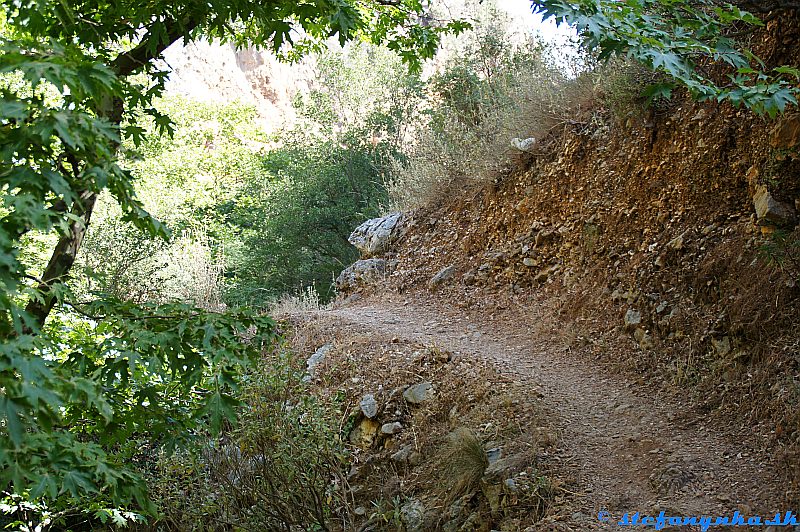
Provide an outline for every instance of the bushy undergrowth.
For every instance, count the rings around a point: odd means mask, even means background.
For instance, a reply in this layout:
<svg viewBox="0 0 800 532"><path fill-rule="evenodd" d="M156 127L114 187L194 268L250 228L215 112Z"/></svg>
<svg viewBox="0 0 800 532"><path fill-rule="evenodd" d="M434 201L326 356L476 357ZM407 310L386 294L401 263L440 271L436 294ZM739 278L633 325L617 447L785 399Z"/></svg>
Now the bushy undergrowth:
<svg viewBox="0 0 800 532"><path fill-rule="evenodd" d="M85 293L106 293L129 301L190 301L209 309L250 304L263 308L284 295L314 287L323 303L333 298L333 278L359 255L347 239L354 226L377 213L388 198L384 181L390 178L390 161L403 157L401 149L416 109L418 76L410 74L397 56L380 47L360 45L319 55L310 90L297 95L294 102L300 119L292 128L268 134L261 128L254 108L241 104L209 105L174 97L158 100L159 109L173 118L175 133L170 140L152 134L127 161L137 178L137 192L148 209L173 232L171 243L152 238L124 221L111 198L101 197L77 262L90 274L78 288ZM155 130L157 123L143 119L140 125L146 131Z"/></svg>
<svg viewBox="0 0 800 532"><path fill-rule="evenodd" d="M282 294L316 286L323 301L328 301L333 295L332 280L342 270L358 258L358 251L347 241L352 229L365 219L378 213L378 204L385 200L385 189L376 175L379 171L381 154L377 151L360 146L343 146L334 141L317 139L308 144L302 137L284 139L284 146L264 157L262 174L245 185L233 201L228 218L237 235L229 256L229 283L226 288L227 298L230 302L263 305L279 298Z"/></svg>
<svg viewBox="0 0 800 532"><path fill-rule="evenodd" d="M227 205L242 186L260 174L261 158L258 150L267 138L256 125L256 115L252 108L238 104L212 106L175 97L161 100L158 106L173 118L175 131L173 138L169 140L153 135L138 150L138 157L128 162L137 177L137 192L149 210L173 232L169 242L147 235L123 220L118 206L106 195L100 197L77 263L89 274L78 279L78 289L85 293L106 293L118 298L140 303L147 301L191 301L204 308L218 309L222 302L226 247L230 247L234 234L224 217L216 214L218 205ZM155 124L143 121L142 126L154 128Z"/></svg>
<svg viewBox="0 0 800 532"><path fill-rule="evenodd" d="M36 416L19 416L6 426L14 447L0 455L7 487L0 505L0 524L25 530L77 530L111 521L138 520L155 511L143 473L149 452L184 446L200 434L214 434L234 420L242 376L252 369L262 351L276 343L275 323L268 318L239 312L213 313L184 304L137 304L115 300L99 300L89 304L75 305L47 323L46 335L24 338L38 356L36 361L20 364L20 384L5 386L2 406L22 411L21 390L29 392ZM15 343L3 343L2 356L19 361ZM44 431L51 430L56 437L48 437ZM51 464L44 457L58 457Z"/></svg>
<svg viewBox="0 0 800 532"><path fill-rule="evenodd" d="M251 374L243 390L239 425L219 437L172 456L161 456L153 470L150 485L162 517L152 528L172 530L308 530L347 529L349 510L346 476L347 453L339 432L338 421L340 414L337 405L319 401L302 381L302 374L292 369L285 358L273 358L265 361L264 368Z"/></svg>
<svg viewBox="0 0 800 532"><path fill-rule="evenodd" d="M435 75L427 83L428 102L426 119L416 131L416 139L407 149L407 159L395 163L395 174L388 186L393 208L410 209L432 201L455 185L492 182L506 172L517 151L512 145L512 138L541 140L560 119L569 103L569 94L563 90L567 78L563 71L548 60L548 46L531 38L515 44L507 33L501 17L496 12L493 24L471 35L471 41Z"/></svg>
<svg viewBox="0 0 800 532"><path fill-rule="evenodd" d="M399 59L386 49L362 45L324 54L318 58L318 73L310 91L297 95L294 102L301 119L293 129L279 133L275 139L276 147L262 155L259 174L247 180L229 204L219 208L236 235L229 254L229 280L226 290L228 301L265 305L287 293L297 293L312 285L323 303L334 298L333 280L338 273L358 258L358 251L347 241L351 231L365 219L379 214L379 207L388 200L384 181L390 178L390 161L402 156L405 133L416 111L418 76L408 72Z"/></svg>
<svg viewBox="0 0 800 532"><path fill-rule="evenodd" d="M649 89L664 81L666 77L663 73L658 73L635 61L626 59L617 59L596 67L592 75L595 80L594 88L597 98L610 112L613 119L618 123L624 124L629 118L640 118L647 109L661 110L667 107L669 102L666 98L658 96L653 97L648 94Z"/></svg>
<svg viewBox="0 0 800 532"><path fill-rule="evenodd" d="M279 318L288 314L306 312L312 312L321 310L330 307L330 304L326 305L321 302L319 295L314 286L310 286L301 291L283 294L276 302L272 304L269 310L269 314Z"/></svg>

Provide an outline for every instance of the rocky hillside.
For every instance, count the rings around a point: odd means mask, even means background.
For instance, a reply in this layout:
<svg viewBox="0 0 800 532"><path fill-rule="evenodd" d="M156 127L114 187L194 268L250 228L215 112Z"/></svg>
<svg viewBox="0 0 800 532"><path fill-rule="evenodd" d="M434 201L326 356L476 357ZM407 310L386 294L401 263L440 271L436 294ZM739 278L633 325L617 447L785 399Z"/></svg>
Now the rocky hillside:
<svg viewBox="0 0 800 532"><path fill-rule="evenodd" d="M597 106L536 143L535 152L524 154L516 167L480 189L455 187L440 204L364 227L383 244L363 246L363 229L354 235L369 256L339 277L343 292L415 294L434 291L437 300L489 321L497 316L514 317L526 328L526 318L543 310L561 322L560 334L589 367L612 368L650 388L689 398L711 420L752 435L779 459L792 486L786 491L792 500L798 499L800 420L796 406L800 400L800 159L800 114L792 112L773 122L730 107L679 101L656 112L644 112L621 123Z"/></svg>

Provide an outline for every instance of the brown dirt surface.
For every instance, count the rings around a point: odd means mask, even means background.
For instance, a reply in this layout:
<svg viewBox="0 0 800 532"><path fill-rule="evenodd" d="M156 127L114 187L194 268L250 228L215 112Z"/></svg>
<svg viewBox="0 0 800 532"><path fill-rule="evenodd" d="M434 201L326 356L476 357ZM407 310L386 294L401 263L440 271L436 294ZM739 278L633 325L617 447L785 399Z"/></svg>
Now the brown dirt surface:
<svg viewBox="0 0 800 532"><path fill-rule="evenodd" d="M792 112L772 123L729 107L678 101L666 114L633 118L626 124L611 123L600 109L586 125L572 124L548 140L548 151L536 155L493 183L470 191L454 189L451 196L411 214L408 226L388 256L394 265L385 282L362 292L379 300L392 294L414 298L429 296L437 305L492 321L510 315L504 330L508 338L526 334L534 324L547 324L539 333L542 345L564 344L559 349L581 352L585 371L627 379L666 401L679 400L692 406L698 431L708 422L753 437L756 449L765 449L763 464L778 463L772 483L782 494L774 504L796 504L800 499L800 326L800 227L775 227L758 219L754 211L754 190L766 186L779 202L800 206L800 146L778 134L800 125L800 113ZM445 268L452 268L452 277L434 287L430 280ZM654 460L666 450L660 443L644 451ZM679 422L685 414L680 408L663 410ZM732 461L762 463L750 453ZM515 357L501 364L502 371L514 371ZM615 440L628 438L626 425ZM656 474L655 484L670 481Z"/></svg>
<svg viewBox="0 0 800 532"><path fill-rule="evenodd" d="M613 516L629 511L680 515L746 513L769 515L796 507L800 501L800 272L800 217L757 215L756 201L766 190L783 213L800 209L800 113L795 109L772 121L743 109L677 97L662 108L633 108L621 117L599 99L537 141L537 152L523 155L491 183L449 182L439 199L411 213L386 257L387 278L346 297L328 316L338 318L341 327L357 326L409 341L435 344L452 353L486 361L541 404L548 426L560 434L552 475L565 480L572 497L535 526L584 530L601 527L596 513L605 507ZM796 60L797 19L771 23L755 45L770 61Z"/></svg>
<svg viewBox="0 0 800 532"><path fill-rule="evenodd" d="M659 387L633 381L586 362L592 351L570 346L557 323L535 309L518 309L489 317L478 312L468 312L435 302L435 298L419 294L412 298L366 299L325 313L337 319L341 330L357 327L375 334L427 345L435 344L459 357L489 360L509 381L523 386L529 397L540 398L543 410L550 413L547 423L561 434L557 462L561 478L571 478L569 492L574 493L569 504L551 512L535 529L585 530L604 527L596 520L598 511L605 508L614 516L637 511L657 514L661 509L672 515L725 515L736 511L769 515L784 508L787 495L774 462L762 443L746 430L711 421L690 402L661 393Z"/></svg>

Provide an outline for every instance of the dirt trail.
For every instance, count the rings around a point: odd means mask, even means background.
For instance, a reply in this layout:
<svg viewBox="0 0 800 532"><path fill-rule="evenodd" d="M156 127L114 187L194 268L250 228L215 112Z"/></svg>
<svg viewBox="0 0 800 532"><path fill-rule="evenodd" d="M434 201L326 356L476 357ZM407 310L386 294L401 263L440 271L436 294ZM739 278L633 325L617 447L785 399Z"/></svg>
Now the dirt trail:
<svg viewBox="0 0 800 532"><path fill-rule="evenodd" d="M577 475L577 511L566 518L580 529L597 528L620 529L610 523L603 525L597 521L598 510L607 509L612 517L636 511L658 514L662 509L669 515L725 515L737 510L745 514L772 515L783 508L784 496L776 467L745 438L731 430L707 424L702 415L688 405L665 397L644 385L632 383L617 374L609 374L566 349L556 339L532 334L533 324L509 319L482 323L456 309L435 309L418 300L395 302L363 302L329 311L344 324L352 323L401 338L435 344L456 354L470 354L484 357L494 362L501 373L530 387L557 416L553 421L562 436L563 459L567 468Z"/></svg>

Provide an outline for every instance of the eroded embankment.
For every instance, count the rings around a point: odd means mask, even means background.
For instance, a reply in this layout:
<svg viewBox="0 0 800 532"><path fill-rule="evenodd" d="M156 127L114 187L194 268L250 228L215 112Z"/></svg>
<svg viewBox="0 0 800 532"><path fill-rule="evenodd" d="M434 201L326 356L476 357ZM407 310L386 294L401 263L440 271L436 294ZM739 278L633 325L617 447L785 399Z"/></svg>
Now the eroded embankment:
<svg viewBox="0 0 800 532"><path fill-rule="evenodd" d="M414 302L402 328L418 328L430 339L439 334L416 317L442 311L453 326L466 319L492 341L477 346L472 354L493 361L499 371L529 375L525 386L546 390L547 406L559 414L565 448L574 454L583 489L592 491L580 508L585 511L595 504L717 510L724 507L776 511L800 502L800 281L800 113L794 110L773 121L728 106L677 99L659 110L635 112L621 119L595 102L535 144L535 153L524 154L508 172L483 185L453 185L439 201L407 214L389 233L390 248L366 249L363 274L346 280L370 301L368 310L351 311L377 328L392 296ZM775 64L796 61L796 20L770 24L758 38L759 53ZM464 348L463 330L445 330L457 349ZM605 476L592 470L597 459L615 473Z"/></svg>
<svg viewBox="0 0 800 532"><path fill-rule="evenodd" d="M352 501L349 516L357 530L534 530L573 508L570 481L557 451L558 433L552 421L555 416L523 382L500 373L491 361L476 353L450 351L436 336L417 336L418 324L406 322L406 315L386 309L374 320L359 312L346 310L293 315L292 343L296 352L313 354L310 385L322 399L340 405L343 413L338 432L347 438L351 465L347 478L348 498Z"/></svg>
<svg viewBox="0 0 800 532"><path fill-rule="evenodd" d="M781 462L789 500L797 500L800 381L800 277L796 205L800 199L800 115L794 114L770 123L729 108L687 103L668 112L624 125L574 125L549 140L548 148L491 186L453 196L442 204L415 212L388 257L393 268L375 293L390 289L400 293L435 292L437 299L489 317L515 307L555 318L559 332L582 357L583 363L599 372L618 371L674 395L688 396L709 419L757 434ZM430 281L447 267L445 279Z"/></svg>

